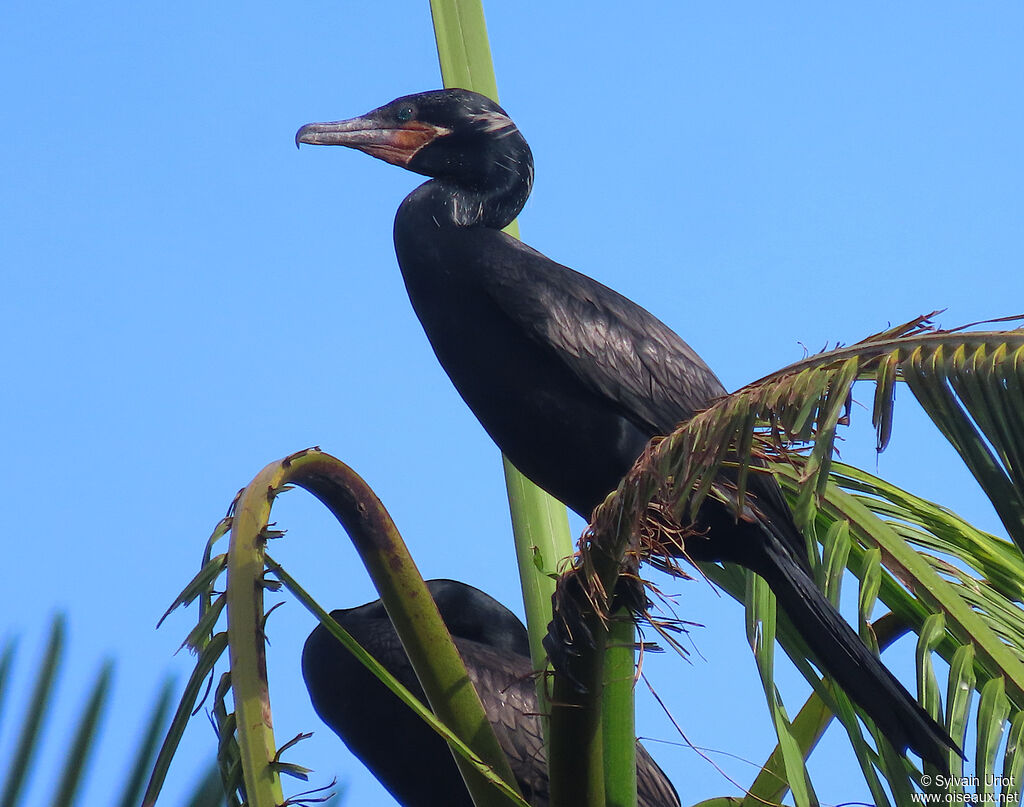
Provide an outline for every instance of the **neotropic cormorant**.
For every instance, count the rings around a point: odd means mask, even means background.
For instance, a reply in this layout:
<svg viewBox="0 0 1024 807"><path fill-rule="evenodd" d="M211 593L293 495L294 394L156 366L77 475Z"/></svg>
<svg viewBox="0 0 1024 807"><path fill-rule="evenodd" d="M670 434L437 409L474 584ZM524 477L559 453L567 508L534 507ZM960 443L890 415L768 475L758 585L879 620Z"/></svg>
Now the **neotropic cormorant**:
<svg viewBox="0 0 1024 807"><path fill-rule="evenodd" d="M302 126L295 143L349 146L433 179L409 194L398 209L394 229L395 248L410 299L437 356L458 391L502 451L521 472L585 518L615 488L653 436L665 434L727 392L712 371L680 337L643 308L587 276L560 265L501 231L523 207L534 180L531 151L516 126L500 106L480 94L454 88L401 97L357 119ZM757 509L737 520L728 507L708 496L696 525L706 533L687 540L686 553L691 559L736 562L762 575L826 673L855 700L897 749L909 748L942 769L956 745L865 645L814 584L804 541L773 478L751 473L748 485Z"/></svg>
<svg viewBox="0 0 1024 807"><path fill-rule="evenodd" d="M306 641L302 658L303 675L316 711L403 807L473 807L446 742L415 715L319 624ZM536 807L548 806L548 778L526 629L513 613L480 590L453 580L433 580L426 583L457 646L526 800ZM422 701L425 697L397 634L380 600L354 608L332 611L332 617ZM637 754L639 807L679 807L680 801L671 783L647 752L638 743Z"/></svg>

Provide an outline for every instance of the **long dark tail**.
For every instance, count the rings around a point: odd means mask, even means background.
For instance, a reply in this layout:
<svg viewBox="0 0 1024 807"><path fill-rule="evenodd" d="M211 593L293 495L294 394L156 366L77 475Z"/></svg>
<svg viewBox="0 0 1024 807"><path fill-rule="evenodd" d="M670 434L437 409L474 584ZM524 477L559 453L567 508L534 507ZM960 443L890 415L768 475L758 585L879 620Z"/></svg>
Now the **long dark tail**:
<svg viewBox="0 0 1024 807"><path fill-rule="evenodd" d="M775 594L779 604L797 629L823 669L875 723L878 728L898 750L910 749L940 769L948 771L950 749L962 756L961 751L942 726L931 717L865 644L776 538L772 536L771 540L758 542L763 549L755 562L746 564L763 577Z"/></svg>

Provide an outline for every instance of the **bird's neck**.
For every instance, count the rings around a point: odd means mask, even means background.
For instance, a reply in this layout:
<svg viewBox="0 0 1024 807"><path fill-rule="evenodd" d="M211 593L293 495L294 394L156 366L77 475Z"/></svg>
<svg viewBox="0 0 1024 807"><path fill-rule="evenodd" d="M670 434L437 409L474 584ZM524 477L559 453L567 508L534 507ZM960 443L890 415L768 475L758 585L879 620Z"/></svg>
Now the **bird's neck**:
<svg viewBox="0 0 1024 807"><path fill-rule="evenodd" d="M454 226L462 228L480 226L496 229L501 229L506 226L518 215L529 195L532 184L532 169L524 175L517 172L506 172L495 177L499 182L489 182L479 188L471 188L443 179L433 179L414 190L403 202L399 210L396 222L407 216L425 219L438 227Z"/></svg>

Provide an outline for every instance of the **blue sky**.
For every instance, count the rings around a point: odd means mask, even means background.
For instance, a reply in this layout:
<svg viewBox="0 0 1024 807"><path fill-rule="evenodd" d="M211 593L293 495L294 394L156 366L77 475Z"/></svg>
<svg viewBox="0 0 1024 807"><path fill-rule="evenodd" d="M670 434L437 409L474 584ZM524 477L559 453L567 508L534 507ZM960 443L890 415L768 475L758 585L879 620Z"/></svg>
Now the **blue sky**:
<svg viewBox="0 0 1024 807"><path fill-rule="evenodd" d="M56 609L70 614L70 641L53 730L64 732L102 658L117 658L116 696L99 762L107 781L116 778L137 720L168 670L185 676L191 659L172 655L192 621L183 613L155 632L157 617L197 569L204 541L237 490L271 460L315 443L345 460L366 478L388 506L426 576L465 579L521 612L497 453L440 371L405 297L390 241L394 210L420 178L345 149L294 149L292 135L303 122L355 116L394 97L440 85L427 2L289 3L62 4L9 0L0 12L0 62L4 125L0 127L0 311L4 327L5 593L0 635L23 636L9 719L19 715L46 624ZM1018 3L665 4L565 6L490 3L486 10L502 102L526 136L536 157L536 189L520 221L527 243L633 297L679 331L732 389L837 340L847 342L940 307L947 326L1023 311L1022 246L1024 11ZM651 656L645 667L689 737L740 783L751 778L774 741L737 606L697 582L677 584L679 614L697 622L690 661ZM298 653L313 621L290 604L271 617L270 675L278 741L313 728L317 735L289 756L349 784L350 804L389 804L387 797L312 713L298 671ZM902 394L893 445L876 463L867 429L851 430L843 454L996 530L996 521L955 458ZM290 531L274 553L328 608L354 605L376 596L343 535L312 499L297 491L282 499L276 521ZM694 752L651 741L649 745L688 803L737 790ZM824 801L864 800L839 736L831 736L814 760ZM189 730L165 800L172 806L215 741L202 717ZM639 732L678 741L668 720L643 696ZM105 803L103 782L92 781L84 803ZM794 709L806 691L794 680L783 691ZM43 803L51 784L35 779L31 803Z"/></svg>

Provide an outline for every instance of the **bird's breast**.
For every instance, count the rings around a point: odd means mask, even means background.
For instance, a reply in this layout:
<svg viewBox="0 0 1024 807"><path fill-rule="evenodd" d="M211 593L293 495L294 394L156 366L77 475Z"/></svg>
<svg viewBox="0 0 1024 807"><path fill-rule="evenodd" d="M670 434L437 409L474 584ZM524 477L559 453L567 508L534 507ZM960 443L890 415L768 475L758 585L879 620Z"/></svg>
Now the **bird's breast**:
<svg viewBox="0 0 1024 807"><path fill-rule="evenodd" d="M438 271L428 278L406 271L402 264L410 299L438 359L461 396L502 451L523 474L586 518L610 490L614 489L646 444L648 438L572 375L551 349L534 341L461 271Z"/></svg>

